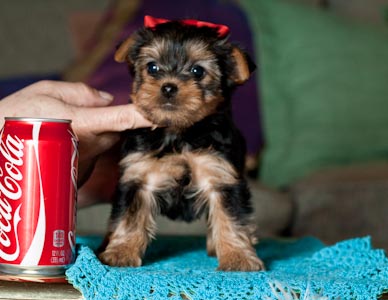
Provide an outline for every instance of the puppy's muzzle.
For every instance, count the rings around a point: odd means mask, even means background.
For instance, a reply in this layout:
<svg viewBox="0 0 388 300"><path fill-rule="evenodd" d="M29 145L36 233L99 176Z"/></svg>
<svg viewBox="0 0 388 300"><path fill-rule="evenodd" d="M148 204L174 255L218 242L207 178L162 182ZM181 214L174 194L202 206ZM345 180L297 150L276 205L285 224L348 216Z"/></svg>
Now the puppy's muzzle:
<svg viewBox="0 0 388 300"><path fill-rule="evenodd" d="M164 97L168 99L171 99L177 95L178 89L177 85L176 85L172 83L165 83L167 84L163 84L161 88L161 92Z"/></svg>

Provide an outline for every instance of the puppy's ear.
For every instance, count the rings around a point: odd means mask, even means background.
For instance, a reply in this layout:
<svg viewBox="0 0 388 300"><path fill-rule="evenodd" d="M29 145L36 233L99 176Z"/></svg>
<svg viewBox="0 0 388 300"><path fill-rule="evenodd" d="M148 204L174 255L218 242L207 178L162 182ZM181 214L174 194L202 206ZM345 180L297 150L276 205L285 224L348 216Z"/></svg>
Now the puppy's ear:
<svg viewBox="0 0 388 300"><path fill-rule="evenodd" d="M231 54L234 61L234 69L230 78L234 84L239 85L240 85L246 82L249 78L251 74L256 68L255 64L252 61L249 56L245 53L239 48L235 46L234 46Z"/></svg>
<svg viewBox="0 0 388 300"><path fill-rule="evenodd" d="M120 63L128 61L127 62L130 64L134 63L130 60L129 53L130 49L134 46L135 42L134 36L130 36L119 45L114 55L114 57L115 61Z"/></svg>

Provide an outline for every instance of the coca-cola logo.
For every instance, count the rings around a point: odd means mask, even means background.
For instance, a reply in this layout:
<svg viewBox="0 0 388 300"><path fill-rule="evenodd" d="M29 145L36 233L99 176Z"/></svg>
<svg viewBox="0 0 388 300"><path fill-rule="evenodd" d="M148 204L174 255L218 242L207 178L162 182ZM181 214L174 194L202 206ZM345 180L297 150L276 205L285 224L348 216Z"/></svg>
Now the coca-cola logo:
<svg viewBox="0 0 388 300"><path fill-rule="evenodd" d="M23 165L24 145L22 141L16 136L7 135L7 136L3 138L3 130L0 134L0 257L6 261L13 261L18 258L20 251L20 247L17 232L17 228L20 221L20 211L21 205L14 204L22 198L22 189L20 183L20 181L24 178L20 169ZM13 208L17 205L17 206L13 212ZM10 246L15 245L15 248ZM11 240L13 237L15 241Z"/></svg>

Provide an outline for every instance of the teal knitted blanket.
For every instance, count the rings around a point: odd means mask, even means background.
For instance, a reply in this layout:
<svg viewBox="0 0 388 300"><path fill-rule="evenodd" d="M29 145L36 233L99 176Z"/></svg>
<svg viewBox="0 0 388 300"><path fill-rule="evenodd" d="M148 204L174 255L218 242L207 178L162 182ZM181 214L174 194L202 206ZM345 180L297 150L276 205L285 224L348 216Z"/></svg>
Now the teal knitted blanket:
<svg viewBox="0 0 388 300"><path fill-rule="evenodd" d="M150 245L145 257L143 266L138 268L125 268L109 267L100 263L92 250L100 243L101 238L79 238L80 247L77 260L73 266L67 270L68 280L81 291L85 299L105 300L110 299L125 300L129 299L208 300L220 299L225 300L276 299L363 299L367 300L375 299L388 290L388 260L383 250L372 249L370 238L360 238L343 241L333 246L326 247L316 238L306 238L295 241L264 240L257 247L258 254L265 262L268 271L247 273L241 272L224 272L216 271L217 259L207 256L205 239L189 237L167 237L159 238Z"/></svg>

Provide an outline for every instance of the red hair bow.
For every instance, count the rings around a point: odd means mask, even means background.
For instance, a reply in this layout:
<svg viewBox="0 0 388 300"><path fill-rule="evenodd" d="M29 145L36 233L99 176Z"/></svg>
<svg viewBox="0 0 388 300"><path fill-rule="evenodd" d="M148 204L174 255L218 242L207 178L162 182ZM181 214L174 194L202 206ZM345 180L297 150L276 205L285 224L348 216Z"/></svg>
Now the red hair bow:
<svg viewBox="0 0 388 300"><path fill-rule="evenodd" d="M224 25L210 23L208 22L200 21L193 19L187 19L183 20L178 21L183 24L192 26L201 27L207 27L216 29L219 37L224 37L228 35L230 31L228 26ZM171 21L167 19L155 18L151 16L147 15L144 18L144 26L151 29L155 28L157 25L165 23L172 22Z"/></svg>

